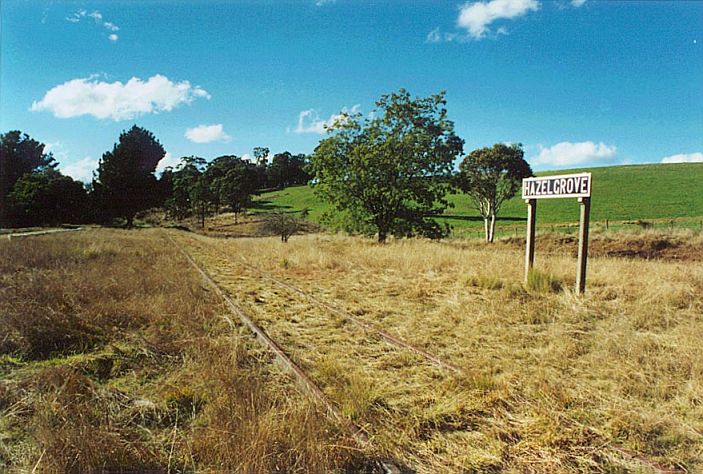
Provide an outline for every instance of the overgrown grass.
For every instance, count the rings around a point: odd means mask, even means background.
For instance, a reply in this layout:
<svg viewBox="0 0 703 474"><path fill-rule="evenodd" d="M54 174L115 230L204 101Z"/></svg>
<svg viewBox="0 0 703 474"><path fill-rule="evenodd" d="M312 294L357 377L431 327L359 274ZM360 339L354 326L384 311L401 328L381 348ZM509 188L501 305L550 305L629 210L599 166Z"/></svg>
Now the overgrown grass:
<svg viewBox="0 0 703 474"><path fill-rule="evenodd" d="M222 318L228 314L213 293L206 291L184 258L156 231L91 230L82 233L64 234L0 242L0 471L62 473L146 472L327 472L364 467L364 457L351 441L299 392L288 377L272 365L269 355L251 343L251 338Z"/></svg>
<svg viewBox="0 0 703 474"><path fill-rule="evenodd" d="M477 247L457 241L441 243L410 239L381 245L359 238L322 235L301 236L284 245L272 238L221 240L183 234L179 238L309 373L348 417L367 428L377 449L422 472L649 472L668 469L695 472L703 470L703 360L698 352L703 334L703 265L700 261L670 262L595 257L590 259L587 292L582 298L573 291L576 262L571 256L538 254L532 286L522 287L524 253L505 246ZM293 293L275 286L240 263L242 259L323 299L462 368L462 373L453 375L428 364L414 354L395 349Z"/></svg>

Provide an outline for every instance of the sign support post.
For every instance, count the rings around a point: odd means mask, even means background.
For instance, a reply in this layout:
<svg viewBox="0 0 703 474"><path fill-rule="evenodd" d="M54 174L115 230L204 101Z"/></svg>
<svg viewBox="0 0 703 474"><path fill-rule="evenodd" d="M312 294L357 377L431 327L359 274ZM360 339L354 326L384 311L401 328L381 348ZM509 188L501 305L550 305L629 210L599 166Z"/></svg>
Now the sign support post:
<svg viewBox="0 0 703 474"><path fill-rule="evenodd" d="M577 292L582 295L585 291L588 248L590 212L590 197L582 197L578 199L580 204L580 224L579 231L578 254L577 273L576 282Z"/></svg>
<svg viewBox="0 0 703 474"><path fill-rule="evenodd" d="M526 243L525 266L525 284L527 285L529 275L532 270L534 264L535 244L536 207L537 203L536 199L529 199L524 201L528 204L527 213L527 230Z"/></svg>
<svg viewBox="0 0 703 474"><path fill-rule="evenodd" d="M528 285L528 279L534 265L535 240L536 200L544 198L577 198L580 205L580 217L576 290L579 295L585 293L590 214L590 205L592 177L591 173L579 173L566 175L523 178L522 198L528 206L527 221L527 230L525 264L525 284Z"/></svg>

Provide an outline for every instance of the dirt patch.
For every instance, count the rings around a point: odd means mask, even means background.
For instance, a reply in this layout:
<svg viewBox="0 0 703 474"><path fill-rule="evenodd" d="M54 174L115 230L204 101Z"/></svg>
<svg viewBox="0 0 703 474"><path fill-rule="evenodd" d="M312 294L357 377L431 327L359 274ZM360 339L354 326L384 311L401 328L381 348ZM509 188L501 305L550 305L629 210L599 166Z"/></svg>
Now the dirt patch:
<svg viewBox="0 0 703 474"><path fill-rule="evenodd" d="M617 257L679 261L703 261L703 240L700 234L693 234L669 235L656 233L592 235L589 242L589 255L601 257ZM537 236L536 247L539 252L577 256L578 237L574 235L568 235L549 233ZM498 240L497 244L506 247L524 249L525 242L523 237L511 237Z"/></svg>

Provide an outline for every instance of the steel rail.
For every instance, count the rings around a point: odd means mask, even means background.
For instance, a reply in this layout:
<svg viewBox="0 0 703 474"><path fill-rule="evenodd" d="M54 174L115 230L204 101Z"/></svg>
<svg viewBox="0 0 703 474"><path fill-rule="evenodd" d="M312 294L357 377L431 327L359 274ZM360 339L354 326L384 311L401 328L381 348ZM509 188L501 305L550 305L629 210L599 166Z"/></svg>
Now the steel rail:
<svg viewBox="0 0 703 474"><path fill-rule="evenodd" d="M374 326L374 325L319 299L305 291L291 284L277 278L255 266L248 263L244 257L238 256L244 266L275 283L280 286L298 294L304 297L313 303L343 318L369 332L377 335L388 344L408 350L422 357L428 361L443 368L456 373L463 373L462 369L453 364L443 360L439 357L400 338L384 331ZM214 249L229 261L229 256L219 249Z"/></svg>
<svg viewBox="0 0 703 474"><path fill-rule="evenodd" d="M369 437L362 428L342 416L332 403L315 383L283 350L261 327L254 322L252 318L237 305L231 298L195 260L192 256L167 233L167 237L171 242L185 257L214 291L223 299L232 313L237 316L242 323L252 331L261 344L272 352L283 369L291 373L304 391L316 402L324 408L327 414L338 422L353 438L360 445L370 445ZM401 470L391 460L379 460L380 467L388 474L400 474Z"/></svg>

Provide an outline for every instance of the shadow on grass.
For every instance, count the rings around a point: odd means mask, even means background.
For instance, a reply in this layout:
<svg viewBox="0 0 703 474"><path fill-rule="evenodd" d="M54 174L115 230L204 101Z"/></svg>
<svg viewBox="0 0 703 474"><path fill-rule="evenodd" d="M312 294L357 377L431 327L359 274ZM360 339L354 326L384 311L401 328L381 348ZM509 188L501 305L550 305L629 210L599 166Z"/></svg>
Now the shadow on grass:
<svg viewBox="0 0 703 474"><path fill-rule="evenodd" d="M252 203L250 207L251 210L260 211L273 211L290 213L295 212L299 212L295 210L283 211L285 209L292 209L292 206L286 205L279 205L271 203L271 201L267 200L257 200Z"/></svg>
<svg viewBox="0 0 703 474"><path fill-rule="evenodd" d="M472 222L483 222L483 218L479 216L453 215L455 214L443 214L435 217L439 218L456 220ZM497 217L497 222L501 222L505 221L510 222L526 222L527 219L523 217Z"/></svg>

